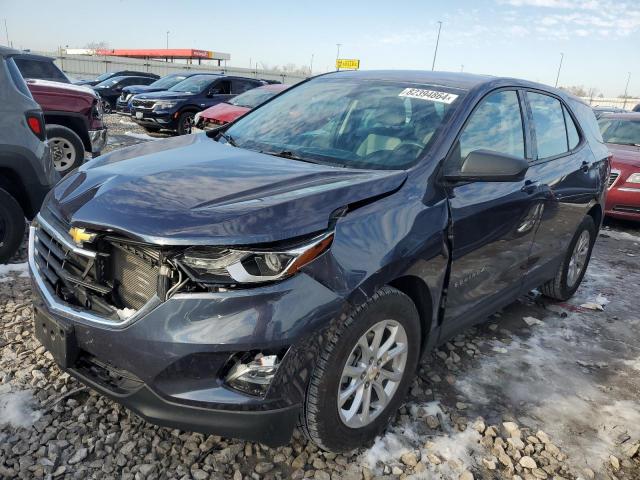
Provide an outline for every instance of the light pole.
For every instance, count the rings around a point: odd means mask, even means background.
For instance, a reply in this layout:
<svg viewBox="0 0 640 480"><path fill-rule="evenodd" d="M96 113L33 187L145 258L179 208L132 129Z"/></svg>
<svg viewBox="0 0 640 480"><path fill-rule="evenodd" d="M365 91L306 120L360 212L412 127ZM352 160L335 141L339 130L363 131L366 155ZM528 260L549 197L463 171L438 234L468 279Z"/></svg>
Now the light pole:
<svg viewBox="0 0 640 480"><path fill-rule="evenodd" d="M464 64L462 64L461 67L460 72L463 72L464 70Z"/></svg>
<svg viewBox="0 0 640 480"><path fill-rule="evenodd" d="M555 83L555 87L557 88L560 74L562 66L564 54L561 51L560 56L560 61L557 73L557 75Z"/></svg>
<svg viewBox="0 0 640 480"><path fill-rule="evenodd" d="M627 100L628 88L630 80L631 72L628 72L628 76L625 88L624 96L623 109L627 108L626 107Z"/></svg>
<svg viewBox="0 0 640 480"><path fill-rule="evenodd" d="M314 54L311 55L310 66L310 76L312 76L313 66Z"/></svg>
<svg viewBox="0 0 640 480"><path fill-rule="evenodd" d="M169 47L169 37L170 31L166 31L166 47L167 51Z"/></svg>
<svg viewBox="0 0 640 480"><path fill-rule="evenodd" d="M437 54L439 43L440 34L443 21L439 21L437 22L439 26L438 31L434 54L432 65L432 71L434 71Z"/></svg>
<svg viewBox="0 0 640 480"><path fill-rule="evenodd" d="M7 20L5 17L4 21L5 27L6 39L7 43L7 47L10 47L9 37L8 33Z"/></svg>
<svg viewBox="0 0 640 480"><path fill-rule="evenodd" d="M337 64L337 62L340 56L340 47L343 45L339 43L336 44L337 48L336 63ZM337 71L338 69L339 71L339 67L336 66Z"/></svg>

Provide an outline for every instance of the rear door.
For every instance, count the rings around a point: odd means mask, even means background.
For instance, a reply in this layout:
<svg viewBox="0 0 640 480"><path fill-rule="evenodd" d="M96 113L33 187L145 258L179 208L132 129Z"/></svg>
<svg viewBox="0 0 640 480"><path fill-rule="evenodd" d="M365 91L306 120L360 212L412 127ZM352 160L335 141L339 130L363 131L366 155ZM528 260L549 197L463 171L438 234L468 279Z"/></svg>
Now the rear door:
<svg viewBox="0 0 640 480"><path fill-rule="evenodd" d="M205 88L205 94L200 106L203 108L207 108L220 103L225 102L234 97L232 93L232 79L224 77L226 78L217 79L211 83L207 90Z"/></svg>
<svg viewBox="0 0 640 480"><path fill-rule="evenodd" d="M260 82L248 79L232 79L232 95L238 95L252 89L262 85L262 83Z"/></svg>
<svg viewBox="0 0 640 480"><path fill-rule="evenodd" d="M443 327L443 335L474 322L499 308L520 293L523 271L526 267L535 229L535 208L525 180L513 182L474 182L457 184L449 188L449 198L451 220L450 233L452 240L452 260ZM471 151L483 149L528 159L531 154L526 115L520 101L521 95L514 89L502 89L491 93L484 97L471 114L445 163L445 168L452 173L458 172L463 161Z"/></svg>
<svg viewBox="0 0 640 480"><path fill-rule="evenodd" d="M534 190L532 194L542 207L540 214L540 224L535 235L527 271L527 286L532 288L551 278L562 259L577 228L599 191L599 169L595 164L593 155L574 115L562 99L546 92L527 90L525 94L528 115L531 121L534 153L534 157L528 173L532 182L528 188Z"/></svg>

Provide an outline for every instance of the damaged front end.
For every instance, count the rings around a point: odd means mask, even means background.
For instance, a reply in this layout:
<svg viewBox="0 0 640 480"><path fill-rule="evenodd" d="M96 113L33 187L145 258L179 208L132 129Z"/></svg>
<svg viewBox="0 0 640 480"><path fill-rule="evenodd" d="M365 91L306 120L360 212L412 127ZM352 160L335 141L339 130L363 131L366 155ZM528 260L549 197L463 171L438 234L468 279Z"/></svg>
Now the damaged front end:
<svg viewBox="0 0 640 480"><path fill-rule="evenodd" d="M90 315L90 320L115 326L123 326L133 321L142 312L148 311L177 293L219 292L282 280L294 274L329 248L333 239L333 232L325 232L286 242L252 248L238 247L181 247L156 245L133 240L111 232L86 232L82 229L71 228L50 213L38 216L31 227L29 256L32 272L41 289L48 292L50 303L67 305Z"/></svg>

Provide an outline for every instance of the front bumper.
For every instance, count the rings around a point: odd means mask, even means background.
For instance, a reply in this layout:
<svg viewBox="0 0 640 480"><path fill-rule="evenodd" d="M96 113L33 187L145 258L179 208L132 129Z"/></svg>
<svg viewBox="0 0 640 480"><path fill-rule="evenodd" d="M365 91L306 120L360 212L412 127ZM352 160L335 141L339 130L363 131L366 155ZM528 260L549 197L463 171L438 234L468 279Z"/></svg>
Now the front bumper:
<svg viewBox="0 0 640 480"><path fill-rule="evenodd" d="M103 150L107 143L108 131L106 127L101 129L93 130L89 130L89 137L91 144L91 152L95 154L99 154Z"/></svg>
<svg viewBox="0 0 640 480"><path fill-rule="evenodd" d="M73 329L78 355L65 369L81 381L129 408L151 422L161 425L261 442L273 446L285 443L290 439L324 335L320 334L345 306L342 298L307 275L302 273L280 283L257 288L219 293L177 294L165 302L155 299L124 325L99 324L78 308L62 302L41 277L34 259L33 229L29 246L29 263L33 281L34 309L36 316L43 315ZM231 356L240 352L272 350L287 349L277 373L265 397L252 396L230 388L224 381L224 368ZM124 384L106 380L115 376L127 379Z"/></svg>
<svg viewBox="0 0 640 480"><path fill-rule="evenodd" d="M165 129L176 129L178 124L176 116L178 111L161 111L157 112L150 109L131 108L131 119L140 125L143 126L159 127Z"/></svg>
<svg viewBox="0 0 640 480"><path fill-rule="evenodd" d="M608 191L605 208L605 215L616 218L636 221L640 221L640 185L629 184L627 183L619 186L615 186Z"/></svg>

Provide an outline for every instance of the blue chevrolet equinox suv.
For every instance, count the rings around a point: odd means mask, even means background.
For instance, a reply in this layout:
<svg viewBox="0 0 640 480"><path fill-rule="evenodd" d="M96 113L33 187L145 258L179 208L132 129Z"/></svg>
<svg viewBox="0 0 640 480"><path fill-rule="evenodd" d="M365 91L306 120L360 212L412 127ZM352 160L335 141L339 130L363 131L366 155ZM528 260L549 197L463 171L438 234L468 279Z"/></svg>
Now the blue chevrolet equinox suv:
<svg viewBox="0 0 640 480"><path fill-rule="evenodd" d="M369 443L382 432L403 401L421 359L429 350L535 287L554 299L568 299L581 284L601 222L610 163L592 109L566 92L528 81L458 73L395 71L335 72L304 81L230 124L207 133L177 137L115 151L88 162L56 185L31 227L29 263L35 286L35 335L65 371L156 424L280 445L288 442L296 425L321 448L341 452Z"/></svg>

